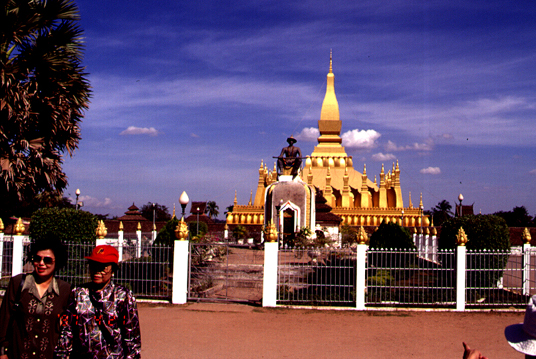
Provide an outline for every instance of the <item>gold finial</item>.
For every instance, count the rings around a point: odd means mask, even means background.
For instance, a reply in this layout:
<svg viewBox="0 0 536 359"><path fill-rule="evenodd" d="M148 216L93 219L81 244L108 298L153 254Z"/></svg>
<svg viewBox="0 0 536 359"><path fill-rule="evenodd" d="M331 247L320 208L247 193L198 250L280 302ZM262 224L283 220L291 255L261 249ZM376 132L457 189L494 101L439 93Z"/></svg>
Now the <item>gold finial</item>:
<svg viewBox="0 0 536 359"><path fill-rule="evenodd" d="M120 221L119 226L119 231L123 231L124 229L124 227L122 221Z"/></svg>
<svg viewBox="0 0 536 359"><path fill-rule="evenodd" d="M395 170L399 171L399 163L397 158L396 162L396 166Z"/></svg>
<svg viewBox="0 0 536 359"><path fill-rule="evenodd" d="M2 220L0 217L0 233L2 233L4 229L4 225Z"/></svg>
<svg viewBox="0 0 536 359"><path fill-rule="evenodd" d="M229 230L229 228L227 223L225 223L224 228L224 230Z"/></svg>
<svg viewBox="0 0 536 359"><path fill-rule="evenodd" d="M369 243L369 239L368 235L364 229L364 227L362 226L360 226L358 231L357 238L358 244L367 244Z"/></svg>
<svg viewBox="0 0 536 359"><path fill-rule="evenodd" d="M186 223L184 222L184 218L181 218L175 230L174 230L176 238L179 240L183 241L187 239L188 235L188 227Z"/></svg>
<svg viewBox="0 0 536 359"><path fill-rule="evenodd" d="M252 204L252 189L250 193L250 198L248 204L250 207Z"/></svg>
<svg viewBox="0 0 536 359"><path fill-rule="evenodd" d="M385 173L384 170L384 165L382 162L382 165L380 175L383 175Z"/></svg>
<svg viewBox="0 0 536 359"><path fill-rule="evenodd" d="M364 164L363 174L366 175L366 164Z"/></svg>
<svg viewBox="0 0 536 359"><path fill-rule="evenodd" d="M531 236L530 232L527 227L525 227L522 235L523 243L526 244L530 244L531 242Z"/></svg>
<svg viewBox="0 0 536 359"><path fill-rule="evenodd" d="M411 190L409 193L409 208L413 208L413 206L411 196Z"/></svg>
<svg viewBox="0 0 536 359"><path fill-rule="evenodd" d="M174 202L173 207L172 219L176 217L176 211L175 204Z"/></svg>
<svg viewBox="0 0 536 359"><path fill-rule="evenodd" d="M22 235L23 231L24 233L25 228L21 217L19 217L15 226L15 231L16 235Z"/></svg>
<svg viewBox="0 0 536 359"><path fill-rule="evenodd" d="M142 223L138 222L137 229L139 231L141 231L141 224Z"/></svg>
<svg viewBox="0 0 536 359"><path fill-rule="evenodd" d="M375 174L374 179L374 184L377 185L377 178Z"/></svg>
<svg viewBox="0 0 536 359"><path fill-rule="evenodd" d="M423 204L422 195L422 191L420 194L420 199L419 208L423 209L424 208Z"/></svg>
<svg viewBox="0 0 536 359"><path fill-rule="evenodd" d="M266 228L264 229L264 233L265 241L270 242L276 242L277 240L278 234L275 225L271 220L270 222Z"/></svg>
<svg viewBox="0 0 536 359"><path fill-rule="evenodd" d="M157 224L153 223L153 231L156 231L156 225Z"/></svg>
<svg viewBox="0 0 536 359"><path fill-rule="evenodd" d="M332 73L332 49L330 49L330 64L329 73Z"/></svg>
<svg viewBox="0 0 536 359"><path fill-rule="evenodd" d="M106 228L104 223L103 220L100 220L98 224L98 226L96 230L96 234L99 239L103 239L107 234L107 228Z"/></svg>
<svg viewBox="0 0 536 359"><path fill-rule="evenodd" d="M234 202L233 203L235 207L237 204L237 192L235 189L235 193Z"/></svg>
<svg viewBox="0 0 536 359"><path fill-rule="evenodd" d="M460 227L456 236L456 244L459 246L465 246L468 241L468 239L463 227Z"/></svg>

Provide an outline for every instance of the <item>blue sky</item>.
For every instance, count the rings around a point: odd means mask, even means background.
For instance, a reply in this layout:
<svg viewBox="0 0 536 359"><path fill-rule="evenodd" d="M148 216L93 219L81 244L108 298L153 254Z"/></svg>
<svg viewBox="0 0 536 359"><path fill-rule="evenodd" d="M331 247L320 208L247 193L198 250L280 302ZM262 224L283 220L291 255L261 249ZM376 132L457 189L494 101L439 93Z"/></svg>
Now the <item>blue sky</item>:
<svg viewBox="0 0 536 359"><path fill-rule="evenodd" d="M257 185L260 160L266 161L270 169L289 135L295 135L304 154L310 154L316 144L315 130L320 114L332 48L336 90L341 115L343 144L359 172L366 162L368 176L378 175L383 162L388 170L398 158L405 206L410 192L415 205L422 191L426 210L446 198L452 205L462 192L465 204L474 203L476 212L489 213L524 205L532 216L536 214L536 21L536 4L528 1L251 1L127 1L78 0L86 42L85 63L94 94L82 125L82 140L73 157L65 159L64 169L70 180L65 194L71 198L79 187L86 211L120 216L134 201L138 207L154 201L172 208L184 190L193 201L215 200L222 214L233 201L236 189L239 204L246 204Z"/></svg>

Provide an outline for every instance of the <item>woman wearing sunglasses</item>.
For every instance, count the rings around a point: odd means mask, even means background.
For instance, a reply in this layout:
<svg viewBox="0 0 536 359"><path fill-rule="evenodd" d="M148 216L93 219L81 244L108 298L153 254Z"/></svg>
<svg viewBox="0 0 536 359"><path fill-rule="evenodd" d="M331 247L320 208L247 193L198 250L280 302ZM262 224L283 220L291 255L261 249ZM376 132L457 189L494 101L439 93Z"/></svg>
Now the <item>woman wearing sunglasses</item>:
<svg viewBox="0 0 536 359"><path fill-rule="evenodd" d="M62 323L61 333L55 353L60 358L139 358L141 351L141 343L139 321L135 298L130 290L122 286L113 283L112 278L118 267L118 252L114 247L107 245L101 245L94 248L92 254L86 258L89 264L89 270L92 282L73 289L73 295Z"/></svg>
<svg viewBox="0 0 536 359"><path fill-rule="evenodd" d="M68 303L70 292L70 285L62 280L54 277L55 272L60 269L66 264L67 252L61 241L53 237L36 240L31 246L30 260L34 268L33 272L28 274L20 274L11 278L0 309L0 359L34 358L52 358L54 349L59 336L59 317L66 307Z"/></svg>

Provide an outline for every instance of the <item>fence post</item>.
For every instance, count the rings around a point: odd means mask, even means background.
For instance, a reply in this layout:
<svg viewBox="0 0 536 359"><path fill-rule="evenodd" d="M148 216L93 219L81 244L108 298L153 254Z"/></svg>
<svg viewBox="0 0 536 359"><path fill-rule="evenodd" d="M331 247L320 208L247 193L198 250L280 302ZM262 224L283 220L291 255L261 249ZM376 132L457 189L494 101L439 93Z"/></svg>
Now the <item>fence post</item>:
<svg viewBox="0 0 536 359"><path fill-rule="evenodd" d="M366 267L367 251L368 247L369 239L368 235L361 225L357 234L357 238L356 265L356 310L365 310L366 286Z"/></svg>
<svg viewBox="0 0 536 359"><path fill-rule="evenodd" d="M137 251L136 256L137 258L141 258L141 239L142 233L141 228L141 224L139 221L136 233L137 237Z"/></svg>
<svg viewBox="0 0 536 359"><path fill-rule="evenodd" d="M456 269L456 311L465 311L466 297L465 293L466 285L466 249L465 245L467 242L467 237L462 227L461 226L456 237L457 242L456 255L456 260L457 264Z"/></svg>
<svg viewBox="0 0 536 359"><path fill-rule="evenodd" d="M124 238L124 234L122 221L120 221L118 233L118 248L119 258L119 262L122 262L123 260L123 252Z"/></svg>
<svg viewBox="0 0 536 359"><path fill-rule="evenodd" d="M188 257L189 251L189 240L174 240L173 265L173 272L172 295L172 304L184 304L187 302L188 286L188 271L189 261Z"/></svg>
<svg viewBox="0 0 536 359"><path fill-rule="evenodd" d="M270 223L265 229L264 256L263 291L262 307L275 307L277 303L277 291L278 269L278 244L277 242L278 234L274 224Z"/></svg>
<svg viewBox="0 0 536 359"><path fill-rule="evenodd" d="M530 295L530 269L531 243L530 245L531 239L530 233L527 228L525 228L522 237L524 244L523 244L522 267L523 268L522 273L522 289L523 295Z"/></svg>
<svg viewBox="0 0 536 359"><path fill-rule="evenodd" d="M21 218L19 218L15 226L15 233L16 233L13 237L13 245L12 266L12 270L11 277L22 273L23 265L23 233L25 229Z"/></svg>
<svg viewBox="0 0 536 359"><path fill-rule="evenodd" d="M188 280L189 258L189 254L190 244L188 240L188 227L182 217L175 230L175 234L178 239L174 241L173 264L172 298L172 304L184 304L187 302L188 292Z"/></svg>
<svg viewBox="0 0 536 359"><path fill-rule="evenodd" d="M356 310L365 310L366 284L366 260L368 245L366 244L357 244L356 263Z"/></svg>

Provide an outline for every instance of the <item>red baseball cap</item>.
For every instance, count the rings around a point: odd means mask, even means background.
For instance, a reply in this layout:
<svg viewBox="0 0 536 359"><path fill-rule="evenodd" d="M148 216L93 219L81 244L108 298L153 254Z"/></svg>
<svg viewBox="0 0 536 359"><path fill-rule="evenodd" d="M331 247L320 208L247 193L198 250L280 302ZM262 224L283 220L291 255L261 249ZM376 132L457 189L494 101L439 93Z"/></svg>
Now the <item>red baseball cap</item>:
<svg viewBox="0 0 536 359"><path fill-rule="evenodd" d="M91 255L85 257L86 259L97 262L104 263L113 263L118 264L119 255L117 250L113 246L107 245L99 245L94 248Z"/></svg>

